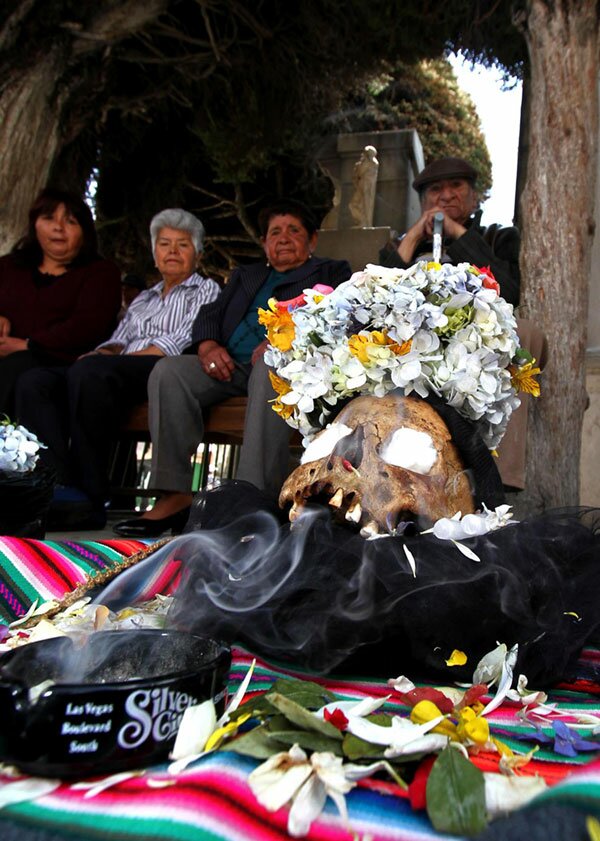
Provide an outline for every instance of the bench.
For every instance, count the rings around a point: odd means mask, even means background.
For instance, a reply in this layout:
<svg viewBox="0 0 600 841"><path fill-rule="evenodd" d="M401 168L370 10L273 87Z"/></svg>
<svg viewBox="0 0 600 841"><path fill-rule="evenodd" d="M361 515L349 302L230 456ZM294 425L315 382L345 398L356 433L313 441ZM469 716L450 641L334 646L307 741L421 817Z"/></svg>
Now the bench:
<svg viewBox="0 0 600 841"><path fill-rule="evenodd" d="M204 439L208 443L240 445L242 441L247 398L243 396L228 398L212 406L204 411L205 434ZM144 403L133 408L123 428L123 433L143 436L138 440L149 440L148 421L148 404Z"/></svg>
<svg viewBox="0 0 600 841"><path fill-rule="evenodd" d="M196 491L216 481L233 478L236 471L240 445L242 444L247 397L241 396L228 398L204 410L205 435L196 455L192 490ZM148 403L133 407L122 428L121 435L114 449L110 470L111 494L111 509L130 511L136 498L154 497L158 491L148 485L149 475L150 436L148 425ZM297 450L301 448L301 436L295 431L289 444L291 448ZM141 453L137 450L140 441L143 445Z"/></svg>
<svg viewBox="0 0 600 841"><path fill-rule="evenodd" d="M121 434L114 448L110 464L111 506L113 510L130 511L136 504L137 499L154 497L158 491L149 486L150 435L148 425L148 403L136 405L131 411L121 429ZM247 397L241 396L226 399L204 411L205 431L204 439L196 454L192 489L196 491L213 481L234 477L243 434ZM140 451L138 444L143 445Z"/></svg>

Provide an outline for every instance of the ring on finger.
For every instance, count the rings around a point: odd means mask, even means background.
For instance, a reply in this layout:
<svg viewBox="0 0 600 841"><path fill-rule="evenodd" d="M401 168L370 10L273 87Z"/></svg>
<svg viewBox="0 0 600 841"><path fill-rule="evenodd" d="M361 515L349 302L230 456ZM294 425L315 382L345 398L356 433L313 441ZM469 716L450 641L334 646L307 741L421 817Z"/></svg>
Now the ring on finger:
<svg viewBox="0 0 600 841"><path fill-rule="evenodd" d="M212 370L216 368L216 364L215 362L211 362L208 367L209 367L210 370Z"/></svg>

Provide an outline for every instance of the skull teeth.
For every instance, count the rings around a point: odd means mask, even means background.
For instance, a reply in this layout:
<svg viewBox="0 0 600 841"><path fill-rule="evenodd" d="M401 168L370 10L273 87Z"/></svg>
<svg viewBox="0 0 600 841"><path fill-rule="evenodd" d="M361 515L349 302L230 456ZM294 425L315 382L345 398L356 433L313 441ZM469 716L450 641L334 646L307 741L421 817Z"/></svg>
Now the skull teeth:
<svg viewBox="0 0 600 841"><path fill-rule="evenodd" d="M360 533L361 536L366 538L375 535L379 535L379 527L375 521L371 521L361 528Z"/></svg>
<svg viewBox="0 0 600 841"><path fill-rule="evenodd" d="M339 488L329 501L329 505L336 508L340 508L342 506L344 498L344 493L342 488Z"/></svg>
<svg viewBox="0 0 600 841"><path fill-rule="evenodd" d="M295 501L290 510L288 517L290 522L292 523L300 517L304 510L305 506L303 502Z"/></svg>
<svg viewBox="0 0 600 841"><path fill-rule="evenodd" d="M345 515L345 519L350 522L357 524L359 523L362 515L362 508L360 503L356 503L356 504L348 509Z"/></svg>

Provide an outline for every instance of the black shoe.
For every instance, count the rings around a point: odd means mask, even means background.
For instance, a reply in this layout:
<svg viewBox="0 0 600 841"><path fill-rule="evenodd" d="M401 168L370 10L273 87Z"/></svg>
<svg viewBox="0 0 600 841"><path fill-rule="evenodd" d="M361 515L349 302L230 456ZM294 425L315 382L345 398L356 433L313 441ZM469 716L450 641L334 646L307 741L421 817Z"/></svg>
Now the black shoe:
<svg viewBox="0 0 600 841"><path fill-rule="evenodd" d="M172 534L179 534L183 529L189 517L190 511L190 506L183 510L162 519L149 519L141 517L122 521L113 525L113 531L120 536L140 538L151 538L158 537L166 531L171 530Z"/></svg>

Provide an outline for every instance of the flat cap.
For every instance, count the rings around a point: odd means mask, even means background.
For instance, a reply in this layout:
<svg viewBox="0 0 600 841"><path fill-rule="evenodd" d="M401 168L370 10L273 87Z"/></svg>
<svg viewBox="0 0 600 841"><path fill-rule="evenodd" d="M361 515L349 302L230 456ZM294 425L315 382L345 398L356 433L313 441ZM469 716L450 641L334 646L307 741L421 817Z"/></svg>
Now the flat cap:
<svg viewBox="0 0 600 841"><path fill-rule="evenodd" d="M444 157L436 160L427 165L416 177L413 182L414 189L420 192L430 184L436 181L455 178L462 178L474 184L477 178L477 172L473 166L463 159L452 157Z"/></svg>

